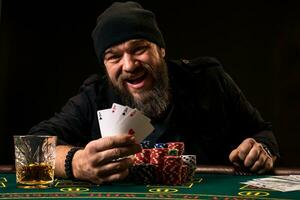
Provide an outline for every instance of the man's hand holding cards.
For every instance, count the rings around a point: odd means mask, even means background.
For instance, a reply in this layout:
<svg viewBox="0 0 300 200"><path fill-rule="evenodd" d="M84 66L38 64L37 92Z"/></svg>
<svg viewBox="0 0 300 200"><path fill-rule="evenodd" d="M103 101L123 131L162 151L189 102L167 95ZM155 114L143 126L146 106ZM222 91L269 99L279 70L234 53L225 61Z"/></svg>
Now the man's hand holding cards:
<svg viewBox="0 0 300 200"><path fill-rule="evenodd" d="M149 135L154 129L150 122L150 119L142 114L139 110L130 108L130 107L114 103L110 109L101 110L97 111L100 129L102 137L111 136L121 134L130 134L135 136L137 142L139 143Z"/></svg>

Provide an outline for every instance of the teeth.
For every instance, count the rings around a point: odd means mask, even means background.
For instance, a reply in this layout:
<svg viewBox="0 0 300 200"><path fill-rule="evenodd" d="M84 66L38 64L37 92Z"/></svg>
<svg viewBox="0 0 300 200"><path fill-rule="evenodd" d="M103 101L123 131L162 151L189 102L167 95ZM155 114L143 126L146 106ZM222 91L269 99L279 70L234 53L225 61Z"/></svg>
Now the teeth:
<svg viewBox="0 0 300 200"><path fill-rule="evenodd" d="M145 74L143 74L143 75L132 78L127 79L128 82L133 82L137 81L143 77L144 77Z"/></svg>
<svg viewBox="0 0 300 200"><path fill-rule="evenodd" d="M144 79L144 75L140 76L136 77L138 78L128 79L127 81L134 84L135 83L137 83L143 80L141 79Z"/></svg>

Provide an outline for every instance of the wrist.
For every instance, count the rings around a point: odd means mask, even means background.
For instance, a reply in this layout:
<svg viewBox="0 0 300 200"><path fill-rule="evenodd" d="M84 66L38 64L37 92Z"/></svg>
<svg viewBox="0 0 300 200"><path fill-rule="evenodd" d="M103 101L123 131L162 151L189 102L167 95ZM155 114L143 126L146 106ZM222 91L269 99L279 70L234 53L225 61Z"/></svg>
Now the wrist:
<svg viewBox="0 0 300 200"><path fill-rule="evenodd" d="M75 163L74 157L77 151L78 151L82 148L80 147L73 147L67 152L65 160L65 166L64 164L65 170L65 174L68 179L73 179L75 178L73 172L73 167L75 166L73 166L76 162Z"/></svg>
<svg viewBox="0 0 300 200"><path fill-rule="evenodd" d="M80 172L79 172L81 168L80 165L80 154L82 153L83 149L80 149L76 151L73 157L72 162L72 169L73 175L75 179L79 179Z"/></svg>

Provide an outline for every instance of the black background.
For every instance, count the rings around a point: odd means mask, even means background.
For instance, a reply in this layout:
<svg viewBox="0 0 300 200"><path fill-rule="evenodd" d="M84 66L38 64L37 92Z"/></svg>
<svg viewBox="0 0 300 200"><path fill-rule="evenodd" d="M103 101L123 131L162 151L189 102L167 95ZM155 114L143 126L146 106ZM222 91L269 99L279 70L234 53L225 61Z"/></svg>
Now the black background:
<svg viewBox="0 0 300 200"><path fill-rule="evenodd" d="M300 32L299 5L286 1L248 1L244 2L232 1L204 1L200 0L156 1L138 1L146 8L154 12L167 44L167 57L172 58L191 58L199 56L214 56L222 62L225 68L244 92L251 103L258 108L265 119L273 123L275 132L279 142L282 156L278 165L285 166L300 166L299 152L300 154L300 93L298 87L300 83ZM99 70L90 35L97 17L112 1L103 0L75 1L46 1L2 0L1 19L0 60L0 164L13 163L13 148L12 135L17 134L25 134L31 126L52 116L54 112L58 112L67 99L75 94L83 80L90 74Z"/></svg>

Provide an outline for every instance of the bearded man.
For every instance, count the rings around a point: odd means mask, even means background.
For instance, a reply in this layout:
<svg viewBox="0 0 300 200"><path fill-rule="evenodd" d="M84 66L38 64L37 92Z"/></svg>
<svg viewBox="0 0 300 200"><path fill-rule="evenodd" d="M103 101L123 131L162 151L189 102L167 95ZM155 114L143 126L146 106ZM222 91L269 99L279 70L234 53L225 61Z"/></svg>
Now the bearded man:
<svg viewBox="0 0 300 200"><path fill-rule="evenodd" d="M253 172L262 173L271 169L278 155L278 147L270 123L263 120L259 113L246 99L239 88L225 71L216 59L205 57L192 60L167 60L165 42L152 12L143 8L136 2L117 3L113 4L100 15L92 35L96 52L101 66L105 68L105 75L93 75L86 80L77 95L71 98L58 114L46 121L41 122L30 130L30 134L53 134L58 136L58 141L55 174L57 176L91 181L97 184L123 179L128 175L128 169L133 163L129 156L142 150L132 135L122 134L115 136L101 138L97 115L97 111L111 107L112 103L117 103L138 109L150 118L155 129L146 139L154 143L160 142L181 141L185 143L185 153L197 155L198 164L232 164L241 166Z"/></svg>

